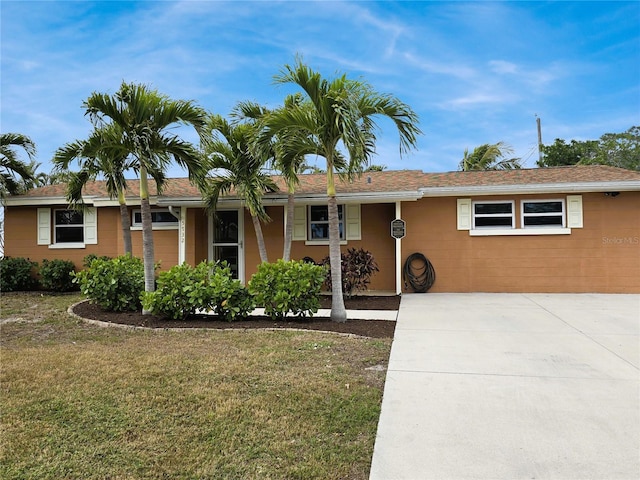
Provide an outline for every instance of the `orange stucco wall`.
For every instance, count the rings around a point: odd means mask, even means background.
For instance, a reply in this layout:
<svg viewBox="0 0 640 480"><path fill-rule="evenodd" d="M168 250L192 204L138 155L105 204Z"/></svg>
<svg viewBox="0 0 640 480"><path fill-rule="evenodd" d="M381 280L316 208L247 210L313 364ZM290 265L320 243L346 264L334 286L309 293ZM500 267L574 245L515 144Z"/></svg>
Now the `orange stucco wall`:
<svg viewBox="0 0 640 480"><path fill-rule="evenodd" d="M78 269L82 267L84 257L89 254L114 257L122 253L123 249L119 212L118 208L102 208L97 210L98 218L98 245L88 245L84 248L62 249L52 249L45 245L37 245L37 209L33 207L12 207L5 207L5 243L4 250L6 256L28 258L33 261L40 262L44 259L52 260L59 259L73 261Z"/></svg>
<svg viewBox="0 0 640 480"><path fill-rule="evenodd" d="M512 236L471 237L468 231L457 231L456 198L425 198L418 202L402 202L402 217L405 221L407 234L402 241L402 263L410 253L419 252L427 256L434 265L437 278L431 292L575 292L640 293L640 192L623 192L615 197L607 197L600 193L582 193L584 228L574 228L570 235ZM11 207L5 208L5 256L24 257L40 262L44 259L71 259L79 269L86 254L116 256L124 253L118 207L98 207L98 245L88 245L82 249L51 249L37 244L37 209L33 207ZM395 291L395 241L390 235L390 223L395 216L395 204L366 204L361 206L361 226L362 240L349 242L341 248L361 247L371 251L381 270L372 279L371 290ZM186 246L186 261L193 265L209 258L209 219L203 209L190 207L187 211ZM263 225L269 260L274 261L282 256L284 229L284 206L269 206L267 212L273 221ZM165 270L178 262L178 230L154 230L155 258ZM249 280L260 262L254 230L250 216L244 211L245 280ZM291 259L299 259L308 256L318 261L328 255L328 245L307 245L301 240L292 243ZM515 201L516 221L519 227L521 198L562 198L566 195L482 197L473 200L509 199ZM142 255L140 230L132 232L135 255Z"/></svg>
<svg viewBox="0 0 640 480"><path fill-rule="evenodd" d="M12 207L5 208L5 255L13 257L24 257L40 263L44 259L52 260L57 259L69 260L75 263L77 270L82 267L84 257L91 253L100 256L115 257L124 253L119 207L103 207L97 209L98 244L92 245L87 244L84 248L50 248L46 245L37 245L37 208L31 207ZM178 230L154 230L154 246L156 262L160 262L161 269L166 269L176 264L178 259ZM139 229L132 231L133 254L142 258L142 233Z"/></svg>
<svg viewBox="0 0 640 480"><path fill-rule="evenodd" d="M624 192L616 197L605 197L603 193L582 194L584 228L574 228L570 235L506 236L471 237L468 231L457 231L456 198L429 198L402 204L402 217L407 223L407 236L402 242L403 263L410 253L419 252L427 256L435 268L437 279L431 292L573 292L640 293L640 192ZM520 199L562 198L562 195L528 196L509 196L516 202L516 223L519 227ZM507 197L481 197L482 200L503 199Z"/></svg>
<svg viewBox="0 0 640 480"><path fill-rule="evenodd" d="M370 289L391 291L395 289L395 258L394 241L390 234L390 222L394 219L395 205L391 204L361 205L361 240L351 240L341 247L342 251L352 248L363 248L370 251L378 264L380 271L373 276ZM284 208L280 206L266 208L272 221L262 226L263 233L270 261L274 261L282 257L284 240ZM255 232L250 216L245 212L244 220L245 224L245 279L250 279L260 262ZM319 262L330 253L328 245L308 245L303 241L293 241L291 249L291 258L298 260L306 257L310 257Z"/></svg>

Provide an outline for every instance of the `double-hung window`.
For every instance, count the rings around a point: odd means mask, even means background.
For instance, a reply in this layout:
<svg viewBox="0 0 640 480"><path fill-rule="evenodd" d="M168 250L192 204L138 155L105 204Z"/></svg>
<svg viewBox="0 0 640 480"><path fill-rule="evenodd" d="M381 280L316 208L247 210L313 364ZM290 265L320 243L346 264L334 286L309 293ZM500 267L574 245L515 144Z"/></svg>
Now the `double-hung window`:
<svg viewBox="0 0 640 480"><path fill-rule="evenodd" d="M310 241L329 240L329 229L328 206L324 205L311 205L308 212L309 218L308 229L308 238ZM338 205L339 231L341 240L345 240L344 215L344 205Z"/></svg>
<svg viewBox="0 0 640 480"><path fill-rule="evenodd" d="M563 228L566 226L565 217L565 204L563 200L523 200L521 204L522 220L521 224L523 228L541 228L548 227Z"/></svg>
<svg viewBox="0 0 640 480"><path fill-rule="evenodd" d="M97 208L85 206L82 211L78 210L65 209L37 208L37 245L47 245L53 249L57 248L64 249L85 248L85 244L97 244Z"/></svg>
<svg viewBox="0 0 640 480"><path fill-rule="evenodd" d="M473 229L498 228L515 228L514 201L481 201L473 203L472 217L473 219Z"/></svg>
<svg viewBox="0 0 640 480"><path fill-rule="evenodd" d="M84 214L80 211L72 210L68 210L54 210L54 236L56 244L69 243L84 243Z"/></svg>

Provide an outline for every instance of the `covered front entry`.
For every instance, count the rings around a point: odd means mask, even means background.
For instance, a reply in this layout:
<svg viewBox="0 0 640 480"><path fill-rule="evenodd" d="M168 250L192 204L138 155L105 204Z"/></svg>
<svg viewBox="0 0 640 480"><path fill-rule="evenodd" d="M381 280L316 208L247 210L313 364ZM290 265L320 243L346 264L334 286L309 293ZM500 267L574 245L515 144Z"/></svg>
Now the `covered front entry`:
<svg viewBox="0 0 640 480"><path fill-rule="evenodd" d="M214 214L210 216L209 225L209 237L211 240L209 251L209 259L213 261L225 261L229 264L234 278L238 279L244 283L244 230L242 210L238 209L231 210L217 210Z"/></svg>

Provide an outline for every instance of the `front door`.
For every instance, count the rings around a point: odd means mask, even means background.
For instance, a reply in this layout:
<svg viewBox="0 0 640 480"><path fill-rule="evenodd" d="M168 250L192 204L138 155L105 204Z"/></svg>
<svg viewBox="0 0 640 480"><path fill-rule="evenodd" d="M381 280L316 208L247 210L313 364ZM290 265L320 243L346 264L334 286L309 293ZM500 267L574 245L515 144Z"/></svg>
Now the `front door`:
<svg viewBox="0 0 640 480"><path fill-rule="evenodd" d="M211 228L210 230L212 241L210 253L210 258L214 261L226 261L229 265L231 269L233 277L243 282L244 278L243 251L243 219L241 210L217 210L210 220Z"/></svg>

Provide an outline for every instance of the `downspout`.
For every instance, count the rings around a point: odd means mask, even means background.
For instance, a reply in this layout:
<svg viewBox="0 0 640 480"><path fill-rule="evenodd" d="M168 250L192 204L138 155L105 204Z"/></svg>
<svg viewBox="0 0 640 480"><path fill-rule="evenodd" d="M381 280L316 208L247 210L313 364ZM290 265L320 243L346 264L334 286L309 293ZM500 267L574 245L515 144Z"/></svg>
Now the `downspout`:
<svg viewBox="0 0 640 480"><path fill-rule="evenodd" d="M186 207L180 207L180 209L176 211L173 206L168 206L168 210L170 214L174 216L178 221L178 263L179 265L183 264L186 260Z"/></svg>

